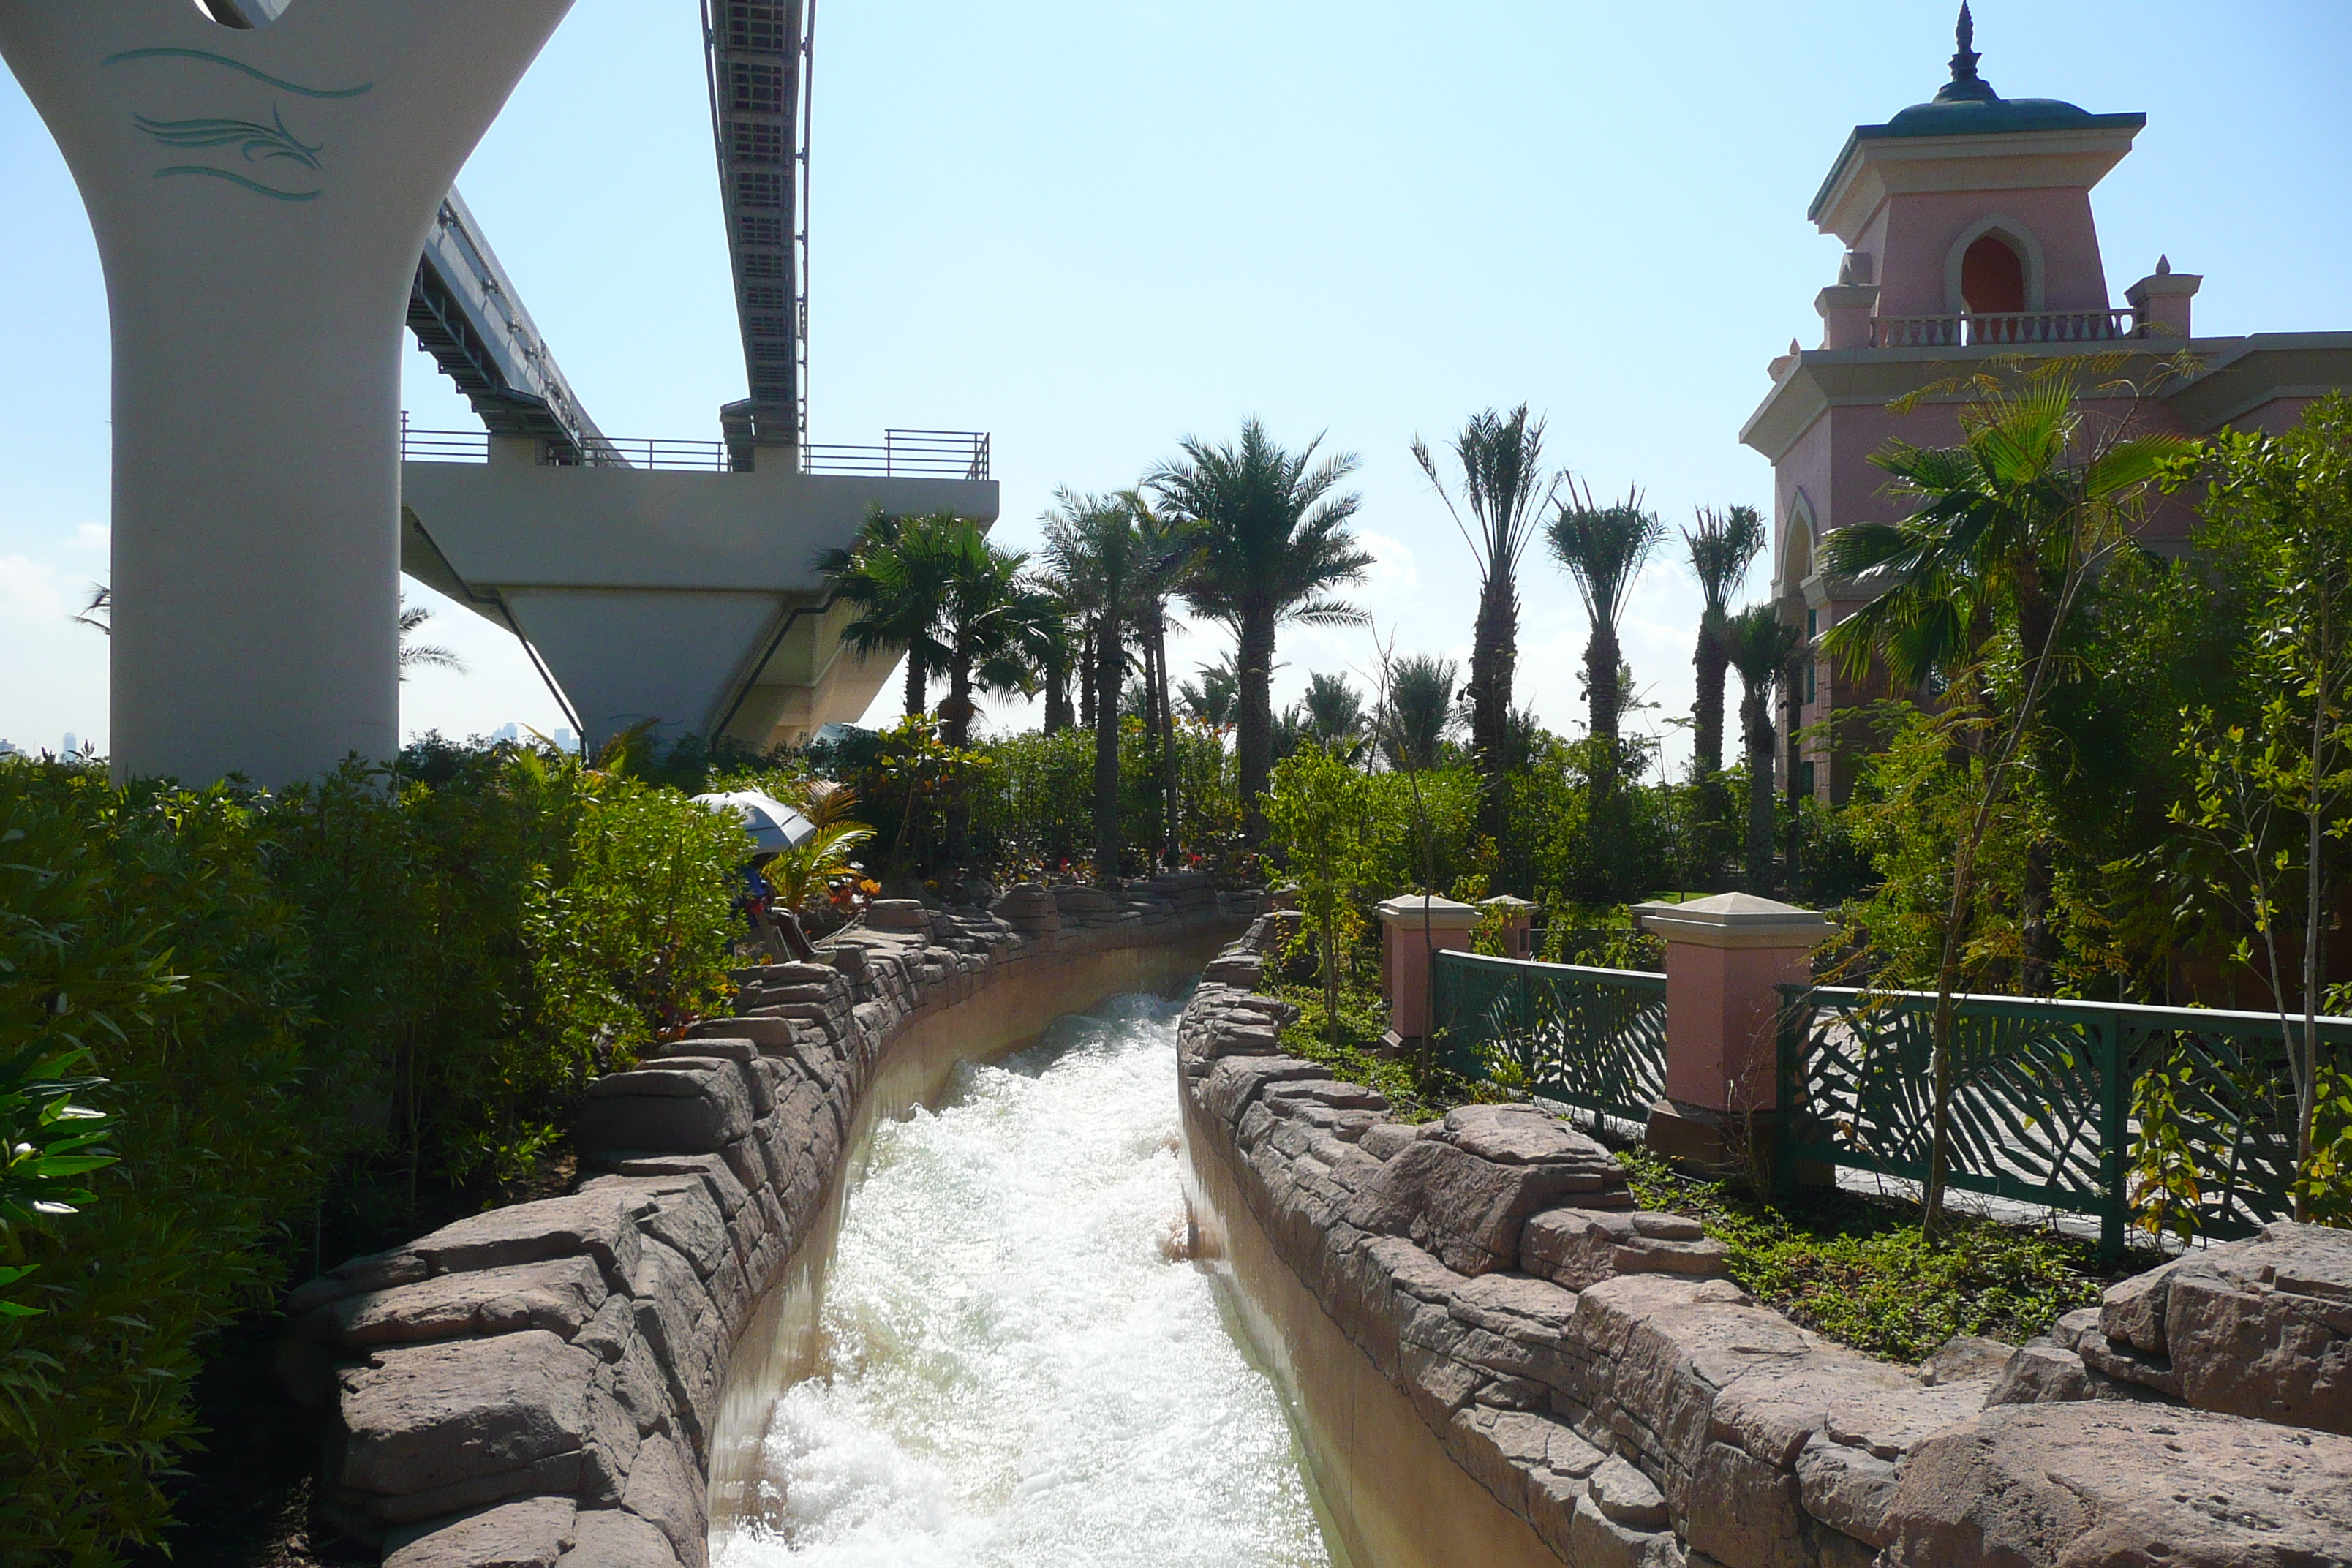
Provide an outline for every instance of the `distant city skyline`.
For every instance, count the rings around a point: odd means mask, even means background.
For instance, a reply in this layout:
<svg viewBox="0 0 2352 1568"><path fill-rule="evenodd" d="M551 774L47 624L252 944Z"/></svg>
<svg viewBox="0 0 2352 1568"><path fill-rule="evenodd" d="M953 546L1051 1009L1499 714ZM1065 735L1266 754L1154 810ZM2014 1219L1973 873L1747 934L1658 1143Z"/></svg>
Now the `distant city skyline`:
<svg viewBox="0 0 2352 1568"><path fill-rule="evenodd" d="M1671 527L1701 504L1769 503L1767 466L1736 441L1776 353L1821 338L1812 296L1834 279L1839 245L1804 222L1804 206L1850 131L1931 95L1952 47L1948 0L1853 3L1803 11L1707 5L1684 16L1522 5L1445 16L1375 6L1196 7L1181 14L1045 4L1003 15L937 5L827 7L816 40L811 398L817 440L866 440L887 425L990 429L1004 498L998 537L1026 547L1053 489L1126 486L1189 435L1225 441L1255 412L1286 443L1361 453L1362 536L1379 559L1359 597L1400 648L1463 656L1476 590L1462 543L1405 450L1414 435L1440 447L1473 410L1526 400L1550 417L1549 452L1603 496L1638 487ZM2315 2L2212 9L2178 3L2036 7L1992 0L1975 12L1984 74L2004 93L2149 114L2135 153L2095 194L2111 298L2163 254L2206 279L2197 322L2210 333L2352 328L2340 279L2352 216L2325 195L2352 186L2352 110L2335 77L2352 49L2352 9ZM662 21L618 0L581 0L460 181L574 384L608 432L711 438L717 406L744 389L718 214L698 37L690 6ZM20 373L0 391L0 734L106 738L105 637L70 618L106 572L108 367L105 301L85 215L50 138L12 82L0 87L0 199L13 217L6 278ZM410 583L472 673L421 669L403 688L404 735L569 723L509 636ZM1667 552L1634 596L1624 641L1653 731L1679 751L1697 594ZM1531 555L1523 574L1520 692L1554 730L1576 727L1582 617L1551 563ZM1296 629L1283 637L1277 702L1318 671L1368 668L1371 633ZM406 403L419 426L474 427L469 409L423 354L409 354ZM1179 677L1223 650L1222 633L1197 627L1173 649Z"/></svg>

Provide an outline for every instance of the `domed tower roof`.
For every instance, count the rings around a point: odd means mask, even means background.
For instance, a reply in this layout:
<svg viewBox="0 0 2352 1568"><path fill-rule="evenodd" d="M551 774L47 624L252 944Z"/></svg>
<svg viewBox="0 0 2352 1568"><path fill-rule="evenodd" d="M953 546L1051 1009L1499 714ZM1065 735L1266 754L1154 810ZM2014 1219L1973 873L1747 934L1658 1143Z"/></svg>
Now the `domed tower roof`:
<svg viewBox="0 0 2352 1568"><path fill-rule="evenodd" d="M1957 50L1950 61L1951 79L1928 100L1906 108L1883 124L1856 126L1808 212L1818 222L1831 195L1864 143L1895 139L2013 134L2051 132L2136 131L2146 124L2145 113L2094 114L2070 102L2051 99L2004 99L1978 73L1979 52L1973 48L1973 23L1968 4L1960 5L1957 28Z"/></svg>

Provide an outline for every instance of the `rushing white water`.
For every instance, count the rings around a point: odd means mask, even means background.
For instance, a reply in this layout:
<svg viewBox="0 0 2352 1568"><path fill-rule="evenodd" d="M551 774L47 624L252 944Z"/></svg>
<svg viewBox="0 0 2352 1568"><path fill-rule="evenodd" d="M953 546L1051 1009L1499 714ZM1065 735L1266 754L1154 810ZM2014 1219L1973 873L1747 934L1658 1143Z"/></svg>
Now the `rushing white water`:
<svg viewBox="0 0 2352 1568"><path fill-rule="evenodd" d="M1276 1568L1328 1563L1279 1396L1227 1331L1209 1274L1184 1260L1171 1004L1127 995L1093 1016L1059 1020L1042 1045L988 1068L964 1063L941 1107L878 1129L865 1177L852 1196L824 1289L825 1372L786 1391L765 1441L769 1514L779 1521L714 1542L715 1568L923 1568L950 1564Z"/></svg>

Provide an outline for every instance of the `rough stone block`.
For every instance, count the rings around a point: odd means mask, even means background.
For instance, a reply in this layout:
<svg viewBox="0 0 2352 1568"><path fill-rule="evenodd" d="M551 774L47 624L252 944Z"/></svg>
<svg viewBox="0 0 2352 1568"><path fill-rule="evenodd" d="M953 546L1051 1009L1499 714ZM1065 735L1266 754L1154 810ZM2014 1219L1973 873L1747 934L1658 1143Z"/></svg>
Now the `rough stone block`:
<svg viewBox="0 0 2352 1568"><path fill-rule="evenodd" d="M486 1340L382 1351L367 1365L343 1373L341 1408L344 1427L342 1484L356 1490L387 1496L419 1493L457 1482L515 1472L540 1460L578 1450L586 1434L586 1393L598 1363L593 1357L545 1331L526 1331Z"/></svg>
<svg viewBox="0 0 2352 1568"><path fill-rule="evenodd" d="M2269 1226L2256 1237L2210 1247L2173 1266L2163 1306L2164 1340L2184 1398L2199 1408L2352 1436L2352 1230L2280 1222Z"/></svg>
<svg viewBox="0 0 2352 1568"><path fill-rule="evenodd" d="M2164 1313L2171 1279L2178 1264L2167 1264L2124 1280L2107 1289L2097 1310L2097 1327L2107 1338L2127 1344L2147 1354L2164 1359L2169 1354L2165 1331Z"/></svg>
<svg viewBox="0 0 2352 1568"><path fill-rule="evenodd" d="M665 1535L655 1525L635 1514L615 1509L582 1511L573 1524L573 1545L560 1558L561 1568L678 1568L679 1559Z"/></svg>
<svg viewBox="0 0 2352 1568"><path fill-rule="evenodd" d="M1682 1557L1670 1532L1641 1531L1610 1521L1589 1494L1577 1500L1570 1528L1569 1549L1562 1556L1579 1568L1677 1568Z"/></svg>
<svg viewBox="0 0 2352 1568"><path fill-rule="evenodd" d="M394 1531L388 1539L383 1568L551 1568L572 1543L577 1504L569 1498L537 1497L498 1505L452 1521L438 1521Z"/></svg>
<svg viewBox="0 0 2352 1568"><path fill-rule="evenodd" d="M1916 1447L1905 1461L1887 1514L1892 1539L1883 1559L1891 1568L1990 1568L1994 1565L2163 1563L2166 1568L2263 1568L2344 1563L2352 1537L2352 1439L2181 1408L2134 1403L2079 1402L1994 1407Z"/></svg>
<svg viewBox="0 0 2352 1568"><path fill-rule="evenodd" d="M667 1152L712 1153L748 1133L754 1121L749 1088L735 1062L642 1067L597 1079L589 1085L575 1130L575 1141L583 1157Z"/></svg>
<svg viewBox="0 0 2352 1568"><path fill-rule="evenodd" d="M1730 1445L1719 1442L1708 1444L1691 1479L1685 1521L1686 1538L1690 1548L1741 1568L1810 1568L1816 1561L1796 1475Z"/></svg>
<svg viewBox="0 0 2352 1568"><path fill-rule="evenodd" d="M2013 1353L2016 1347L2000 1341L1976 1335L1956 1335L1935 1352L1920 1368L1921 1382L1934 1385L1988 1381L2000 1377Z"/></svg>
<svg viewBox="0 0 2352 1568"><path fill-rule="evenodd" d="M638 1257L639 1237L635 1219L642 1210L641 1200L628 1200L608 1194L584 1193L488 1211L454 1223L412 1243L412 1250L426 1260L436 1274L485 1269L582 1255L594 1257L614 1289L623 1287Z"/></svg>
<svg viewBox="0 0 2352 1568"><path fill-rule="evenodd" d="M569 1341L594 1318L611 1292L594 1258L583 1257L442 1276L416 1283L341 1299L319 1315L338 1342L349 1347L436 1341L531 1329L547 1330Z"/></svg>
<svg viewBox="0 0 2352 1568"><path fill-rule="evenodd" d="M1873 1456L1867 1449L1838 1444L1823 1434L1816 1434L1800 1457L1796 1466L1802 1504L1811 1518L1874 1547L1885 1547L1893 1537L1885 1516L1897 1482L1895 1461Z"/></svg>
<svg viewBox="0 0 2352 1568"><path fill-rule="evenodd" d="M1351 1202L1346 1215L1349 1223L1377 1234L1409 1237L1457 1273L1475 1275L1519 1267L1520 1228L1528 1217L1571 1193L1594 1185L1597 1179L1578 1167L1489 1161L1443 1139L1423 1137L1395 1154Z"/></svg>
<svg viewBox="0 0 2352 1568"><path fill-rule="evenodd" d="M1522 1266L1570 1289L1581 1289L1604 1279L1637 1273L1673 1273L1710 1279L1724 1274L1727 1248L1720 1243L1706 1239L1698 1223L1685 1216L1640 1211L1559 1207L1539 1213L1528 1219L1520 1242Z"/></svg>
<svg viewBox="0 0 2352 1568"><path fill-rule="evenodd" d="M627 1510L655 1525L681 1563L694 1568L703 1562L707 1549L706 1489L690 1458L667 1437L647 1437L630 1475L624 1505Z"/></svg>

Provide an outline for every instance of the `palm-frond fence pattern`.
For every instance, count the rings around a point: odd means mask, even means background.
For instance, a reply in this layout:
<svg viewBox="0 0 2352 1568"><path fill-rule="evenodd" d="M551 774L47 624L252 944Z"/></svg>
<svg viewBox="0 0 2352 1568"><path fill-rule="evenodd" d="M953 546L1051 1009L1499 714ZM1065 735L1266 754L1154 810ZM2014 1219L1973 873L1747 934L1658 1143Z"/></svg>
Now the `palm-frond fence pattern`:
<svg viewBox="0 0 2352 1568"><path fill-rule="evenodd" d="M2290 1212L2296 1149L2295 1107L2284 1031L2275 1015L1970 994L1954 999L1954 1099L1948 1182L1953 1187L2098 1217L2105 1251L2118 1251L2139 1207L2135 1172L2142 1126L2133 1113L2135 1086L2148 1073L2166 1073L2174 1089L2168 1134L2176 1136L2188 1194L2184 1228L2216 1237L2243 1235ZM1933 1126L1931 1059L1936 999L1932 994L1784 985L1778 1042L1776 1167L1784 1184L1806 1163L1864 1170L1915 1182L1926 1178ZM2352 1019L2323 1019L2319 1030L2323 1063L2352 1058Z"/></svg>
<svg viewBox="0 0 2352 1568"><path fill-rule="evenodd" d="M1661 973L1514 960L1449 950L1432 954L1432 1036L1442 1063L1467 1078L1500 1079L1543 1098L1610 1117L1642 1123L1664 1087L1666 976Z"/></svg>

